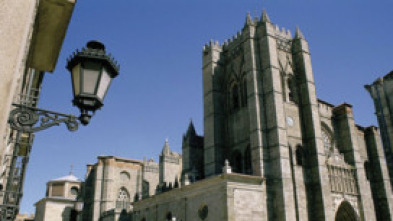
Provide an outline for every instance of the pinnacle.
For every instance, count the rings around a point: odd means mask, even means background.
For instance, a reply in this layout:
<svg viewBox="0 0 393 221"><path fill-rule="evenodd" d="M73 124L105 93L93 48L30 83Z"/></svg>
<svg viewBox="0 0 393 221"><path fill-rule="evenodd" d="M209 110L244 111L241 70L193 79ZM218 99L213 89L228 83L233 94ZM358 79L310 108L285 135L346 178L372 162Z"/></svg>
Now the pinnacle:
<svg viewBox="0 0 393 221"><path fill-rule="evenodd" d="M266 22L271 23L269 16L268 17L267 13L265 9L263 9L261 20L262 22Z"/></svg>
<svg viewBox="0 0 393 221"><path fill-rule="evenodd" d="M254 24L250 14L248 11L246 19L246 25L253 25Z"/></svg>
<svg viewBox="0 0 393 221"><path fill-rule="evenodd" d="M304 36L300 30L298 26L296 27L295 38L298 39L305 39Z"/></svg>
<svg viewBox="0 0 393 221"><path fill-rule="evenodd" d="M187 136L192 134L193 135L197 134L196 133L195 128L193 124L192 119L190 119L190 121L187 132L187 134L186 132Z"/></svg>
<svg viewBox="0 0 393 221"><path fill-rule="evenodd" d="M166 137L165 143L162 150L162 154L169 154L170 152L170 148L168 143L168 139Z"/></svg>

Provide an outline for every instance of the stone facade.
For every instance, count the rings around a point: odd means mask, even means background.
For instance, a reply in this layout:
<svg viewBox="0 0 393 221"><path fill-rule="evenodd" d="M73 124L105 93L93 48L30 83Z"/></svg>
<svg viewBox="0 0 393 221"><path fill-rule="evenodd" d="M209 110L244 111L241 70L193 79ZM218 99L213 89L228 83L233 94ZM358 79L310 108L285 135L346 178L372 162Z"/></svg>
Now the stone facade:
<svg viewBox="0 0 393 221"><path fill-rule="evenodd" d="M16 0L14 1L2 1L0 8L0 64L1 68L0 79L0 168L0 217L13 217L17 214L22 194L24 176L26 165L16 162L26 162L31 148L34 137L34 133L20 133L11 129L8 124L9 113L13 108L13 103L36 107L40 93L41 84L46 72L53 72L55 67L75 4L75 0ZM9 194L5 197L5 191Z"/></svg>
<svg viewBox="0 0 393 221"><path fill-rule="evenodd" d="M179 185L182 168L181 154L171 151L167 140L166 140L160 156L160 163L155 162L151 159L142 161L110 156L104 156L98 157L98 161L96 164L87 166L87 173L84 185L84 190L81 196L84 202L83 216L83 220L111 220L111 221L130 218L133 208L131 204L132 202L151 197L157 193L164 192L171 188Z"/></svg>
<svg viewBox="0 0 393 221"><path fill-rule="evenodd" d="M267 220L266 201L262 200L267 196L263 187L264 183L262 178L254 176L235 174L223 174L221 175L212 177L172 190L138 202L134 204L134 220L180 220L195 221L204 220L208 221L229 220L237 220L241 221L252 220Z"/></svg>
<svg viewBox="0 0 393 221"><path fill-rule="evenodd" d="M78 219L77 203L77 199L80 194L82 181L71 174L70 175L53 180L49 181L47 185L46 197L37 202L35 205L36 208L35 221L62 221L67 220L74 221L81 220L80 218Z"/></svg>
<svg viewBox="0 0 393 221"><path fill-rule="evenodd" d="M393 144L392 146L393 138L393 118L392 114L393 106L393 71L383 77L378 79L370 85L365 85L366 90L369 92L374 102L378 122L381 132L382 141L386 158L386 162L389 170L389 174L393 186Z"/></svg>
<svg viewBox="0 0 393 221"><path fill-rule="evenodd" d="M308 43L298 27L294 36L288 31L273 24L265 11L260 19L247 16L243 29L230 40L222 44L212 41L204 46L203 55L204 136L198 136L191 121L183 138L182 155L171 151L166 140L160 155L160 162L133 160L110 156L100 157L95 165L89 165L81 197L84 202L83 221L113 221L122 220L145 221L180 220L184 221L203 220L246 221L250 220L271 221L357 220L368 221L384 221L393 219L393 200L388 170L378 129L374 126L364 127L355 124L351 104L333 105L317 98Z"/></svg>
<svg viewBox="0 0 393 221"><path fill-rule="evenodd" d="M184 176L187 176L191 181L198 180L204 178L203 147L203 137L198 135L197 134L193 124L191 120L188 128L186 133L183 135L182 150L182 178L184 181Z"/></svg>
<svg viewBox="0 0 393 221"><path fill-rule="evenodd" d="M362 127L355 124L351 104L333 105L318 99L316 93L308 43L298 27L293 38L290 32L273 24L265 12L260 19L247 16L243 29L231 39L222 44L212 41L204 46L203 55L204 136L192 145L183 145L183 170L183 182L181 188L157 195L134 203L134 217L138 220L170 220L174 217L178 220L347 220L392 220L393 210L392 192L382 150L378 129L374 127ZM225 179L229 177L220 175L227 158L232 168L224 167L224 172L233 172L236 179L234 191L229 191L230 186L223 186L219 192L210 180ZM202 167L204 173L190 185L189 172L194 166L197 175ZM208 208L209 214L205 217L195 217L202 204ZM192 155L198 158L203 153L203 166L189 163ZM247 180L252 177L261 179L261 183L250 189ZM203 185L204 193L194 193L191 188ZM191 127L184 137L198 137ZM198 205L191 206L196 200Z"/></svg>
<svg viewBox="0 0 393 221"><path fill-rule="evenodd" d="M168 142L168 140L166 140L160 156L159 169L160 169L159 178L160 184L171 186L173 186L180 181L181 174L182 170L182 156L179 154L175 152L171 151Z"/></svg>

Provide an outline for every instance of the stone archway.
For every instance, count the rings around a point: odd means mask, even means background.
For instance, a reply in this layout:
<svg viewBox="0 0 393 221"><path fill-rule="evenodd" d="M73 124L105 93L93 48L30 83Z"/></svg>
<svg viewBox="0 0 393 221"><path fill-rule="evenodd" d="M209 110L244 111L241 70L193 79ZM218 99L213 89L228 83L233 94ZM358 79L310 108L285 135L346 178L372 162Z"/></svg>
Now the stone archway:
<svg viewBox="0 0 393 221"><path fill-rule="evenodd" d="M358 221L360 220L356 212L349 202L345 201L343 201L340 205L336 213L335 220L336 221Z"/></svg>

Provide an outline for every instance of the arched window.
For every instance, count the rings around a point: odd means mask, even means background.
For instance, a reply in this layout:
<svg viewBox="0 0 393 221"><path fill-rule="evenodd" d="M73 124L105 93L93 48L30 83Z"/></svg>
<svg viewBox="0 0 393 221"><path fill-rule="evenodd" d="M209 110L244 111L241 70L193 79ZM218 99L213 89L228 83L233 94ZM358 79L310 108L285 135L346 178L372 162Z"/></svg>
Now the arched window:
<svg viewBox="0 0 393 221"><path fill-rule="evenodd" d="M340 205L336 213L335 217L335 221L355 221L360 220L356 212L352 206L348 201L343 201Z"/></svg>
<svg viewBox="0 0 393 221"><path fill-rule="evenodd" d="M251 152L250 145L248 145L245 151L244 158L245 173L251 175L252 173L252 163Z"/></svg>
<svg viewBox="0 0 393 221"><path fill-rule="evenodd" d="M230 92L230 98L231 106L232 110L235 110L239 108L239 93L238 86L236 83L232 85Z"/></svg>
<svg viewBox="0 0 393 221"><path fill-rule="evenodd" d="M329 152L331 150L332 144L332 140L330 134L324 129L322 129L322 138L325 151L325 152Z"/></svg>
<svg viewBox="0 0 393 221"><path fill-rule="evenodd" d="M124 171L123 170L120 174L120 177L121 181L126 181L130 180L130 176L128 172Z"/></svg>
<svg viewBox="0 0 393 221"><path fill-rule="evenodd" d="M281 81L282 93L283 97L283 101L285 102L287 101L286 90L285 81L286 83L285 77L286 79L285 74L283 71L280 71Z"/></svg>
<svg viewBox="0 0 393 221"><path fill-rule="evenodd" d="M247 91L247 82L246 77L244 77L242 85L242 105L243 107L247 105L247 98L248 100Z"/></svg>
<svg viewBox="0 0 393 221"><path fill-rule="evenodd" d="M288 97L289 101L294 102L296 102L295 91L295 87L294 76L292 75L293 76L289 76L287 80L288 90Z"/></svg>
<svg viewBox="0 0 393 221"><path fill-rule="evenodd" d="M130 204L130 196L127 190L123 187L119 190L116 204L116 208L121 209L128 209Z"/></svg>
<svg viewBox="0 0 393 221"><path fill-rule="evenodd" d="M303 147L301 145L297 145L296 150L296 161L297 165L302 166L303 164Z"/></svg>
<svg viewBox="0 0 393 221"><path fill-rule="evenodd" d="M79 191L78 187L74 187L76 186L70 188L70 194L73 196L77 196Z"/></svg>

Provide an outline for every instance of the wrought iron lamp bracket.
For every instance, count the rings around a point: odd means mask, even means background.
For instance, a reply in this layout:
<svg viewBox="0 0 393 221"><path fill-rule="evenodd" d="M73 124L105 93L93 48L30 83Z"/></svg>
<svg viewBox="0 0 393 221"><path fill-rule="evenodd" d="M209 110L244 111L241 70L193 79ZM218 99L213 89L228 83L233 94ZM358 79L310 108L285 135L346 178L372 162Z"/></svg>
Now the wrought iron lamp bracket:
<svg viewBox="0 0 393 221"><path fill-rule="evenodd" d="M74 116L41 109L22 105L18 104L13 104L16 108L11 111L9 117L9 123L12 129L14 129L23 132L31 133L43 130L53 126L58 126L63 123L66 125L69 131L74 131L78 129L79 124L78 117Z"/></svg>

